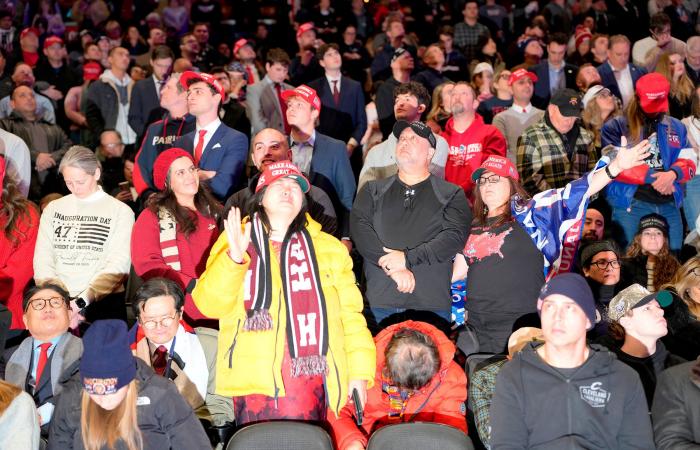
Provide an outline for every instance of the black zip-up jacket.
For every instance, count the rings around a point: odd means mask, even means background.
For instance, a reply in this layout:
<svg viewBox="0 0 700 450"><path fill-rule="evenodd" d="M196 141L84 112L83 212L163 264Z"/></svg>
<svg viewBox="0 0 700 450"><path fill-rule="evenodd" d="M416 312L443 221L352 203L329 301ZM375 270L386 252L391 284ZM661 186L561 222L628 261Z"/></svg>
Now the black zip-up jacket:
<svg viewBox="0 0 700 450"><path fill-rule="evenodd" d="M531 343L502 368L497 377L495 392L490 411L492 450L513 449L561 450L576 449L636 449L654 449L653 435L644 391L638 376L633 370L619 361L614 354L600 346L591 345L589 357L583 365L575 369L557 369L549 365L537 354L536 349L540 344Z"/></svg>

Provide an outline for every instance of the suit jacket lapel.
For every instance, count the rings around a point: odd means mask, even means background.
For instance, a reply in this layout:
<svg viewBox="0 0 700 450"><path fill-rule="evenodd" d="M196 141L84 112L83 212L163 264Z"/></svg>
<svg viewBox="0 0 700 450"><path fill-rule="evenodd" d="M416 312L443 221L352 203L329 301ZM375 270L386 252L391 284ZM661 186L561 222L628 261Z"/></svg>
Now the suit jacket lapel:
<svg viewBox="0 0 700 450"><path fill-rule="evenodd" d="M207 159L209 154L212 152L213 148L216 144L221 144L220 142L223 136L224 132L224 127L222 122L212 136L208 142L204 150L202 158L202 162L205 162Z"/></svg>

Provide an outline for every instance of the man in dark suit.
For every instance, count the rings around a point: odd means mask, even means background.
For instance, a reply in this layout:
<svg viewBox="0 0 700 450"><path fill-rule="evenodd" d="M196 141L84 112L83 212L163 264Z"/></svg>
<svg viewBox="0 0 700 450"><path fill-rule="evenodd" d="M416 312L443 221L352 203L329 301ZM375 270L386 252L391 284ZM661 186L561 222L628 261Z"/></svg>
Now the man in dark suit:
<svg viewBox="0 0 700 450"><path fill-rule="evenodd" d="M356 186L355 180L344 143L316 131L315 124L322 108L321 100L315 90L305 85L301 85L295 89L283 92L282 97L287 105L286 114L287 120L291 128L290 138L293 163L303 172L308 174L310 182L327 193L333 203L338 219L339 233L349 247L349 212L352 207Z"/></svg>
<svg viewBox="0 0 700 450"><path fill-rule="evenodd" d="M174 59L173 51L168 46L158 46L152 51L151 56L150 63L152 70L152 76L137 82L133 89L130 106L128 120L129 124L137 135L137 142L140 142L143 134L148 125L162 117L165 112L160 106L159 102L160 96L160 91L165 81L171 70Z"/></svg>
<svg viewBox="0 0 700 450"><path fill-rule="evenodd" d="M568 42L567 36L562 33L553 33L547 46L547 60L528 69L537 75L538 80L534 87L534 93L532 99L532 104L539 109L546 109L552 93L564 88L576 89L576 76L578 68L574 65L568 64L564 61Z"/></svg>
<svg viewBox="0 0 700 450"><path fill-rule="evenodd" d="M355 172L359 174L362 164L362 156L360 151L355 151L365 133L367 126L364 97L361 85L356 81L341 75L342 60L337 43L321 45L317 53L320 65L324 68L325 76L314 81L308 86L315 90L321 99L322 107L319 117L317 131L346 143L346 148Z"/></svg>
<svg viewBox="0 0 700 450"><path fill-rule="evenodd" d="M253 136L265 128L273 128L288 135L289 131L286 121L285 112L286 104L282 101L280 96L282 91L295 89L291 85L285 82L288 72L290 61L288 54L284 50L277 48L268 50L266 57L266 76L259 82L247 87L247 111L251 122Z"/></svg>
<svg viewBox="0 0 700 450"><path fill-rule="evenodd" d="M630 51L630 41L625 35L613 35L609 40L608 61L597 68L601 78L601 84L609 90L622 101L624 107L626 107L630 100L635 94L634 90L638 79L647 73L645 69L636 65L629 63Z"/></svg>
<svg viewBox="0 0 700 450"><path fill-rule="evenodd" d="M40 419L42 433L46 436L56 402L55 397L61 393L63 387L60 382L63 376L69 376L77 371L83 348L81 340L68 332L71 312L68 292L58 286L47 284L30 288L25 294L23 300L23 320L29 332L29 337L25 338L18 347L10 349L4 354L3 361L4 373L0 374L4 380L21 388L31 395L34 399Z"/></svg>
<svg viewBox="0 0 700 450"><path fill-rule="evenodd" d="M218 115L225 93L222 86L212 75L187 71L180 78L180 82L188 91L187 97L189 113L196 117L196 129L177 140L173 146L191 151L199 170L200 181L206 182L216 197L223 201L244 184L244 166L248 153L248 140L244 134L230 128L222 123Z"/></svg>

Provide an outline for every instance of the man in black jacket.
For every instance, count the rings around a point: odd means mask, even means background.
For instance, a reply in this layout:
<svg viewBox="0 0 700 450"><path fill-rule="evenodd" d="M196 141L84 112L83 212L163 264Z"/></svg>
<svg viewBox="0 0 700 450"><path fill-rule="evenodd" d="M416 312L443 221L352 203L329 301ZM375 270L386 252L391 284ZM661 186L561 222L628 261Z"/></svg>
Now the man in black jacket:
<svg viewBox="0 0 700 450"><path fill-rule="evenodd" d="M385 179L368 181L360 190L352 209L350 219L351 238L364 260L364 271L367 282L366 297L369 303L369 326L377 331L381 322L393 315L403 313L407 310L425 311L434 313L449 324L451 313L450 283L453 257L464 248L469 232L472 216L463 189L432 175L429 170L430 162L435 152L436 139L429 127L423 123L398 121L392 130L398 140L396 151L397 174Z"/></svg>
<svg viewBox="0 0 700 450"><path fill-rule="evenodd" d="M72 144L63 130L58 126L36 116L36 103L34 91L27 86L19 85L13 91L11 95L11 106L13 110L9 118L0 119L0 128L18 136L25 142L30 150L32 165L32 171L29 197L34 200L38 200L45 195L54 192L63 192L65 189L57 170L62 157Z"/></svg>
<svg viewBox="0 0 700 450"><path fill-rule="evenodd" d="M565 273L552 278L541 290L537 303L545 344L530 344L501 369L497 377L495 392L490 411L492 449L560 449L571 448L620 449L654 449L653 436L643 388L636 372L617 360L612 353L598 346L587 346L586 331L592 328L596 320L594 299L586 281L579 274Z"/></svg>
<svg viewBox="0 0 700 450"><path fill-rule="evenodd" d="M658 450L694 449L700 447L700 360L678 365L663 372L659 378L652 408L655 441Z"/></svg>

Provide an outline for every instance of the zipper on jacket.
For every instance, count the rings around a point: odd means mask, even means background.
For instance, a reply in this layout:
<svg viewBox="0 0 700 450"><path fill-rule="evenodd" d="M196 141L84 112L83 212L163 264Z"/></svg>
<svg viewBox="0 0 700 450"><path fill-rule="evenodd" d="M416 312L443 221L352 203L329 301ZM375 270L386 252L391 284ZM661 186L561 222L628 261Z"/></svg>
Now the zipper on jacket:
<svg viewBox="0 0 700 450"><path fill-rule="evenodd" d="M238 334L240 329L240 323L241 319L238 319L236 330L233 341L227 352L228 358L228 368L231 369L232 367L232 355L236 345L237 339Z"/></svg>
<svg viewBox="0 0 700 450"><path fill-rule="evenodd" d="M281 294L281 288L278 294L278 304L277 323L275 335L275 341L273 357L272 366L272 371L274 391L274 399L275 409L278 409L278 397L279 389L276 382L275 364L279 330L281 319L281 301L282 303Z"/></svg>

